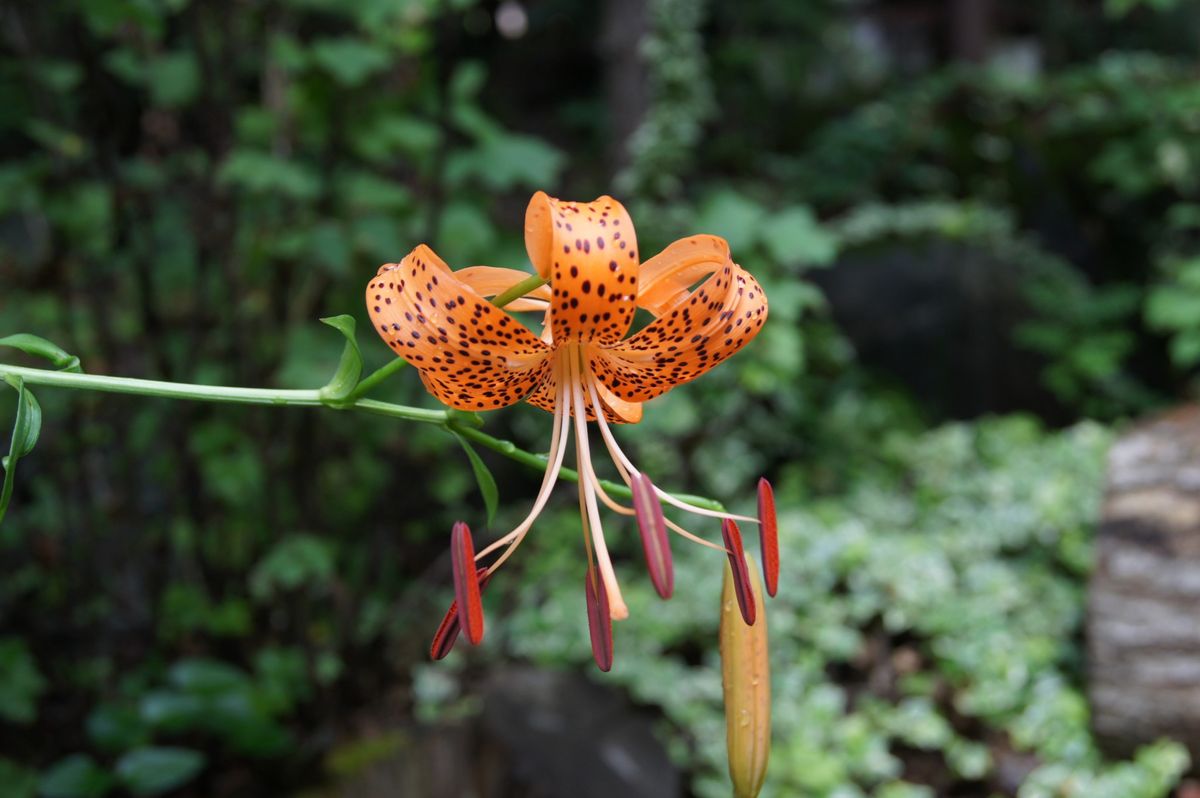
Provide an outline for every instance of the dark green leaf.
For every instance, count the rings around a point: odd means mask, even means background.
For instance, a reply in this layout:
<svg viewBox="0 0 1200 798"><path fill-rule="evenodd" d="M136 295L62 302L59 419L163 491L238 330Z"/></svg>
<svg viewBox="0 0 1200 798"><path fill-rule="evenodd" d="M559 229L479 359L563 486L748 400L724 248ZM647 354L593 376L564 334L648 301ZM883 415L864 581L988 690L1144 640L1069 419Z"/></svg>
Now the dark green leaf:
<svg viewBox="0 0 1200 798"><path fill-rule="evenodd" d="M206 704L201 697L173 691L157 690L146 693L142 698L139 705L139 714L144 721L153 727L169 731L182 731L197 727L206 717Z"/></svg>
<svg viewBox="0 0 1200 798"><path fill-rule="evenodd" d="M144 71L153 104L157 106L170 107L180 107L192 101L198 92L201 84L200 69L195 56L190 52L182 51L163 55L153 60Z"/></svg>
<svg viewBox="0 0 1200 798"><path fill-rule="evenodd" d="M344 314L339 316L322 318L322 322L338 330L347 339L338 367L330 381L320 390L323 398L335 400L346 399L357 385L363 368L361 353L355 335L356 323L353 317Z"/></svg>
<svg viewBox="0 0 1200 798"><path fill-rule="evenodd" d="M19 638L14 637L0 639L0 719L19 724L30 724L37 716L36 702L46 686L45 680L38 670L36 663L25 642Z"/></svg>
<svg viewBox="0 0 1200 798"><path fill-rule="evenodd" d="M128 752L116 763L116 772L121 781L134 795L143 796L158 795L173 789L191 780L204 767L205 759L203 754L195 750L173 747L145 747Z"/></svg>
<svg viewBox="0 0 1200 798"><path fill-rule="evenodd" d="M498 489L494 478L489 469L466 439L455 433L456 437L466 453L471 464L474 475L485 503L488 524L492 523L498 504Z"/></svg>
<svg viewBox="0 0 1200 798"><path fill-rule="evenodd" d="M0 338L0 346L7 346L16 348L29 354L50 360L55 366L63 370L74 372L82 372L79 358L70 354L54 343L35 335L24 333L19 333Z"/></svg>
<svg viewBox="0 0 1200 798"><path fill-rule="evenodd" d="M150 730L144 720L134 708L115 704L106 704L97 707L91 712L86 721L86 727L89 738L97 747L105 751L116 752L124 751L150 742Z"/></svg>
<svg viewBox="0 0 1200 798"><path fill-rule="evenodd" d="M169 679L174 686L193 694L219 694L248 686L250 682L248 675L234 666L217 660L195 658L178 661L170 670Z"/></svg>
<svg viewBox="0 0 1200 798"><path fill-rule="evenodd" d="M297 534L285 538L275 545L256 565L249 576L250 593L258 600L267 600L277 593L304 588L312 590L323 588L332 580L335 570L335 553L328 541L307 534Z"/></svg>
<svg viewBox="0 0 1200 798"><path fill-rule="evenodd" d="M340 84L345 87L352 87L362 83L373 74L386 68L391 63L391 54L381 46L357 37L340 37L318 40L309 47L312 62L330 75Z"/></svg>
<svg viewBox="0 0 1200 798"><path fill-rule="evenodd" d="M44 772L39 782L39 793L46 798L99 798L108 793L113 785L113 777L99 766L87 754L74 754L59 761Z"/></svg>
<svg viewBox="0 0 1200 798"><path fill-rule="evenodd" d="M0 783L6 790L5 795L9 798L34 798L37 786L37 776L36 772L6 759L0 758Z"/></svg>
<svg viewBox="0 0 1200 798"><path fill-rule="evenodd" d="M6 377L6 381L18 391L17 411L12 436L9 455L0 462L4 469L4 478L3 485L0 489L0 521L2 521L13 492L15 469L19 459L32 451L40 433L41 425L41 409L33 395L25 386L23 381L18 377Z"/></svg>

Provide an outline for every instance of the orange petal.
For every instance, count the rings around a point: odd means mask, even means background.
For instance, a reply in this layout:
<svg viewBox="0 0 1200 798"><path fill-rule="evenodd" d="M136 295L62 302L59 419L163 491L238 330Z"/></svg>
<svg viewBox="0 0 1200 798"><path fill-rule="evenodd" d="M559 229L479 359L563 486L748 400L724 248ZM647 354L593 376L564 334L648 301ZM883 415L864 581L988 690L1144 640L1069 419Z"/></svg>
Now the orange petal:
<svg viewBox="0 0 1200 798"><path fill-rule="evenodd" d="M605 195L590 203L562 202L539 191L531 201L526 214L525 240L530 258L536 269L551 285L550 327L554 342L581 341L616 343L628 330L635 312L639 265L635 230L622 204Z"/></svg>
<svg viewBox="0 0 1200 798"><path fill-rule="evenodd" d="M549 372L548 347L519 322L491 304L461 280L426 245L420 245L398 264L383 265L365 290L371 323L394 352L419 369L426 388L446 405L465 410L487 410L511 405L528 395Z"/></svg>
<svg viewBox="0 0 1200 798"><path fill-rule="evenodd" d="M501 294L533 275L514 269L486 266L473 266L454 271L454 276L481 296L488 298ZM546 311L552 290L546 285L542 285L519 298L505 305L504 310L513 312L530 311Z"/></svg>
<svg viewBox="0 0 1200 798"><path fill-rule="evenodd" d="M714 268L723 264L731 257L727 242L723 238L709 235L696 235L675 241L660 253L642 264L639 279L638 305L659 316L687 293L690 287L713 272Z"/></svg>
<svg viewBox="0 0 1200 798"><path fill-rule="evenodd" d="M628 401L647 401L696 378L738 351L757 335L767 316L767 301L760 285L750 274L725 256L723 261L719 246L709 258L686 267L689 278L694 280L706 273L711 276L693 291L671 291L669 304L660 305L661 315L637 334L614 346L591 349L590 364L594 375L617 396Z"/></svg>

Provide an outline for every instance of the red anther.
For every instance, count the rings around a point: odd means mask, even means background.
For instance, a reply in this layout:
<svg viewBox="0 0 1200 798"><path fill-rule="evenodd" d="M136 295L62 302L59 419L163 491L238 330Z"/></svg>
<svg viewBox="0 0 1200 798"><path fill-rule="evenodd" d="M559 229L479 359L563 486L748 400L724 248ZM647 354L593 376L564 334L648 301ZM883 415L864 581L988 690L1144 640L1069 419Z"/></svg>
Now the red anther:
<svg viewBox="0 0 1200 798"><path fill-rule="evenodd" d="M434 660L439 660L447 656L452 649L461 629L458 616L458 606L457 601L452 601L435 634L430 649L430 657ZM487 567L478 567L476 575L481 593L490 579Z"/></svg>
<svg viewBox="0 0 1200 798"><path fill-rule="evenodd" d="M631 481L634 508L649 573L656 590L663 599L670 598L673 592L673 563L666 523L661 504L658 500L652 482L643 472L634 476Z"/></svg>
<svg viewBox="0 0 1200 798"><path fill-rule="evenodd" d="M731 519L724 519L722 523L722 533L732 572L736 596L743 619L747 625L754 625L756 618L756 607L753 594L740 531L736 523Z"/></svg>
<svg viewBox="0 0 1200 798"><path fill-rule="evenodd" d="M603 580L590 565L585 577L585 589L589 629L593 654L596 664L602 672L609 672L613 663L613 638L612 623L606 587Z"/></svg>
<svg viewBox="0 0 1200 798"><path fill-rule="evenodd" d="M453 525L451 546L452 568L459 622L469 642L476 646L482 639L484 632L484 620L479 583L476 574L474 545L469 528L465 523L460 521Z"/></svg>
<svg viewBox="0 0 1200 798"><path fill-rule="evenodd" d="M779 553L776 512L773 489L766 477L759 479L757 491L762 567L766 591L769 596L774 597L777 591L779 572Z"/></svg>

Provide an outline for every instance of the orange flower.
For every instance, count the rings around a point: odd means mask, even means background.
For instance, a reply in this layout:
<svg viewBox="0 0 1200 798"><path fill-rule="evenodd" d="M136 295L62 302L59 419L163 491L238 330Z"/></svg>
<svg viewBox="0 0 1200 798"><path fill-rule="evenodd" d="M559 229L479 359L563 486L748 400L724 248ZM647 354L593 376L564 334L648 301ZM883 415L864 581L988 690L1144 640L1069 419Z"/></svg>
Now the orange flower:
<svg viewBox="0 0 1200 798"><path fill-rule="evenodd" d="M366 298L372 322L393 351L418 369L426 388L444 404L467 411L492 410L523 400L555 414L547 467L533 511L515 528L476 553L465 524L456 524L452 543L457 600L438 631L431 653L436 657L447 654L462 625L473 643L483 634L479 590L521 542L545 506L563 464L573 419L582 523L588 556L587 593L594 654L605 671L611 663L611 620L628 616L603 536L599 504L637 520L652 581L664 599L672 593L671 558L665 528L741 559L740 535L735 551L699 538L663 516L660 501L698 515L760 523L765 566L777 567L773 497L764 479L759 486L761 520L691 506L656 488L619 448L609 424L640 422L643 403L699 376L744 347L758 332L767 318L767 301L759 282L732 260L727 242L717 236L699 235L681 239L642 264L634 227L623 206L607 195L589 203L563 202L538 191L526 212L525 244L534 268L546 283L508 305L511 311L545 311L545 324L540 338L487 300L530 276L521 271L479 266L453 271L427 246L418 246L401 263L384 265L367 287ZM603 490L589 455L588 421L595 421L618 473L633 491L633 507L620 504ZM656 319L626 339L638 307ZM768 572L766 581L773 589L777 576ZM486 569L475 564L495 554ZM745 621L754 622L752 605Z"/></svg>

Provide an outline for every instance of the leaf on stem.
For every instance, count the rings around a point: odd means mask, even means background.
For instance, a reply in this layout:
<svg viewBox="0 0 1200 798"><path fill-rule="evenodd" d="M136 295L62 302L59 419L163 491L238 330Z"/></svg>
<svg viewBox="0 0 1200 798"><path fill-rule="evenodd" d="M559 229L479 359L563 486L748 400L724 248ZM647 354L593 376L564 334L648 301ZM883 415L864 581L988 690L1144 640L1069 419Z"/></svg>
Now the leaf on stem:
<svg viewBox="0 0 1200 798"><path fill-rule="evenodd" d="M492 524L498 505L498 489L494 477L482 459L466 439L457 433L452 432L463 448L466 453L485 504L488 525Z"/></svg>
<svg viewBox="0 0 1200 798"><path fill-rule="evenodd" d="M15 468L18 460L31 452L40 434L42 415L40 406L34 396L26 387L21 377L6 377L6 381L18 392L16 416L8 455L0 460L4 470L3 486L0 490L0 522L2 522L13 491Z"/></svg>
<svg viewBox="0 0 1200 798"><path fill-rule="evenodd" d="M356 323L354 318L346 314L323 318L321 322L338 330L347 339L337 368L331 379L321 390L322 398L330 400L343 400L348 398L358 384L363 368L362 356L356 338Z"/></svg>
<svg viewBox="0 0 1200 798"><path fill-rule="evenodd" d="M82 372L79 357L70 354L54 343L35 335L24 333L19 333L0 338L0 346L6 346L18 349L28 354L44 358L50 361L61 370L78 373Z"/></svg>

